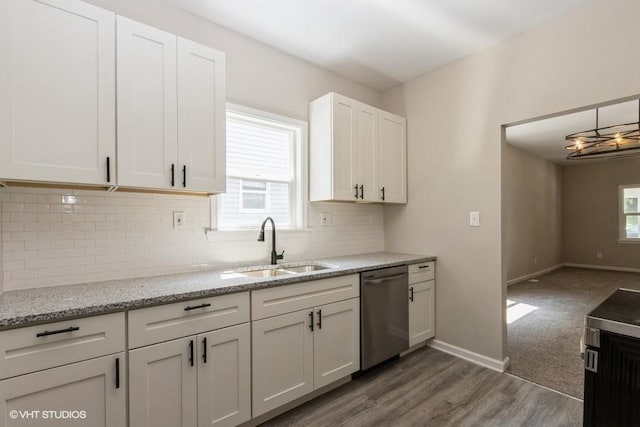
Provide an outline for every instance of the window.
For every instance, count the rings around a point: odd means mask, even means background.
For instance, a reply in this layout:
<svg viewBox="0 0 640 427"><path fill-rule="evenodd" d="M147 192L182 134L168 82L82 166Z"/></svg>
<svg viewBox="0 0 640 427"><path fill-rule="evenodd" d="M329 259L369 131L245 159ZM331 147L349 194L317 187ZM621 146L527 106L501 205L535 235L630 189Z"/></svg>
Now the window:
<svg viewBox="0 0 640 427"><path fill-rule="evenodd" d="M636 241L640 242L640 211L639 207L640 191L640 185L619 186L620 214L620 241Z"/></svg>
<svg viewBox="0 0 640 427"><path fill-rule="evenodd" d="M306 151L306 123L241 106L228 105L226 118L227 134L226 144L227 160L227 190L225 194L214 196L212 224L219 230L247 229L259 227L265 217L272 216L278 228L303 228L304 192L306 184L304 177L306 173L303 169Z"/></svg>

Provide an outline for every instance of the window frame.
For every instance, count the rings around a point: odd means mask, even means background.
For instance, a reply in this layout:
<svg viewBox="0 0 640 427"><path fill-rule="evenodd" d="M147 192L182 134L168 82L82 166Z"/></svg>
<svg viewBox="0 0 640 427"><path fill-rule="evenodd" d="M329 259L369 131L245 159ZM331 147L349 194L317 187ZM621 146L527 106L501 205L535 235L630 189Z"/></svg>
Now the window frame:
<svg viewBox="0 0 640 427"><path fill-rule="evenodd" d="M636 213L624 213L624 207L625 203L624 190L634 188L640 189L640 184L630 184L626 185L618 185L618 200L619 222L619 231L618 242L623 243L629 243L640 244L640 236L631 238L627 237L626 230L627 217L632 216L637 217L640 224L640 212Z"/></svg>
<svg viewBox="0 0 640 427"><path fill-rule="evenodd" d="M291 160L292 162L293 176L290 182L289 201L291 221L290 226L278 225L278 230L302 230L307 228L308 175L308 123L305 121L233 103L226 103L225 121L228 113L240 116L244 116L251 120L274 125L290 131L294 134ZM228 227L220 228L219 224L221 204L218 200L220 195L211 195L210 200L210 227L207 232L223 233L240 232L253 232L259 229L260 224L248 227ZM256 180L261 180L259 177L238 177L239 179ZM263 179L267 181L279 181L276 179ZM239 191L242 195L242 185Z"/></svg>
<svg viewBox="0 0 640 427"><path fill-rule="evenodd" d="M240 212L249 213L255 213L266 212L270 210L271 205L270 201L271 189L271 184L269 181L256 179L240 178L239 195L239 201L240 205L239 210ZM243 198L244 194L260 194L265 196L265 208L261 209L257 208L244 208L244 200ZM265 190L244 190L244 181L263 181L265 184Z"/></svg>

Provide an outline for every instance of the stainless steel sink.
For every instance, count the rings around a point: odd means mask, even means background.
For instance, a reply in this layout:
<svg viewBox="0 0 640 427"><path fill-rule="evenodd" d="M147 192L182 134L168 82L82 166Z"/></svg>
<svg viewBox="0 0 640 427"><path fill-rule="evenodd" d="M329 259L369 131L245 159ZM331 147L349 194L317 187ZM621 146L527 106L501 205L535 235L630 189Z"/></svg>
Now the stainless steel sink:
<svg viewBox="0 0 640 427"><path fill-rule="evenodd" d="M294 273L303 273L312 272L320 270L324 270L329 268L331 268L326 266L314 264L311 264L307 265L303 265L287 267L283 267L286 271Z"/></svg>
<svg viewBox="0 0 640 427"><path fill-rule="evenodd" d="M327 269L331 267L315 264L291 265L291 266L284 264L285 265L280 265L276 268L267 268L263 267L252 269L251 267L238 270L236 271L240 274L253 277L265 277L263 278L296 274L312 272Z"/></svg>
<svg viewBox="0 0 640 427"><path fill-rule="evenodd" d="M286 275L294 274L295 273L280 269L260 269L262 270L245 271L241 271L240 273L248 276L257 277L272 277Z"/></svg>

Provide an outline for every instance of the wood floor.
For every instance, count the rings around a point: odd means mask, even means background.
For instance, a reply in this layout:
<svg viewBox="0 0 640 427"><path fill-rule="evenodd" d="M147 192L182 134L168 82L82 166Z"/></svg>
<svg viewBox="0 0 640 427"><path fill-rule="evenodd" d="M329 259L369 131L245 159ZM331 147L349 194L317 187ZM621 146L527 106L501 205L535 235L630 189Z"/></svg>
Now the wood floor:
<svg viewBox="0 0 640 427"><path fill-rule="evenodd" d="M582 422L582 402L546 389L507 374L501 374L429 348L424 348L388 365L368 373L353 381L268 422L264 426L431 426L580 426Z"/></svg>

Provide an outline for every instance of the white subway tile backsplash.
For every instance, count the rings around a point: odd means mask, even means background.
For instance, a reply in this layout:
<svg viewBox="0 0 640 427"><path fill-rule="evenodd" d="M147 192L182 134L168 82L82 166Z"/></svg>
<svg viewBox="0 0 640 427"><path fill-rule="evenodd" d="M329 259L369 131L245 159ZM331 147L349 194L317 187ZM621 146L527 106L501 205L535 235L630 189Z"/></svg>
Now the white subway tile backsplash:
<svg viewBox="0 0 640 427"><path fill-rule="evenodd" d="M197 196L115 192L28 187L0 188L4 290L60 285L181 272L224 266L268 263L270 247L270 232L266 243L257 242L257 232L213 232L208 239L205 230L209 227L210 203L208 198ZM332 203L308 204L309 228L294 231L280 230L278 234L278 250L285 250L285 260L296 260L383 250L383 210L381 206ZM173 230L173 211L184 211L186 218L184 228ZM334 226L319 226L320 212L333 212Z"/></svg>

